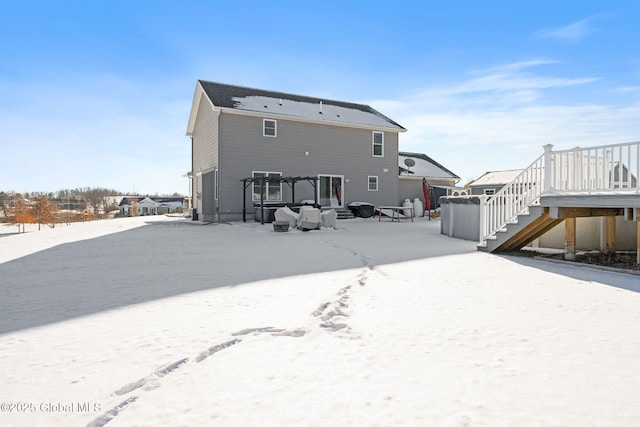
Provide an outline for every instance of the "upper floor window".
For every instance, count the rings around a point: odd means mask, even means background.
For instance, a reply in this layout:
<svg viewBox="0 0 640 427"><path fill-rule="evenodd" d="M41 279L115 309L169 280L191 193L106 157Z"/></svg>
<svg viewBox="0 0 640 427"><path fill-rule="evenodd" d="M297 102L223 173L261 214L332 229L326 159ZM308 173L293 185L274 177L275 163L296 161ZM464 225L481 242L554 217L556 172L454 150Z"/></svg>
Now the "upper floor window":
<svg viewBox="0 0 640 427"><path fill-rule="evenodd" d="M372 134L372 152L373 156L380 157L384 156L384 132L378 132L374 131Z"/></svg>
<svg viewBox="0 0 640 427"><path fill-rule="evenodd" d="M495 193L495 189L484 189L484 194L487 195L494 195Z"/></svg>
<svg viewBox="0 0 640 427"><path fill-rule="evenodd" d="M263 136L276 137L277 135L277 124L276 120L264 119L263 120Z"/></svg>

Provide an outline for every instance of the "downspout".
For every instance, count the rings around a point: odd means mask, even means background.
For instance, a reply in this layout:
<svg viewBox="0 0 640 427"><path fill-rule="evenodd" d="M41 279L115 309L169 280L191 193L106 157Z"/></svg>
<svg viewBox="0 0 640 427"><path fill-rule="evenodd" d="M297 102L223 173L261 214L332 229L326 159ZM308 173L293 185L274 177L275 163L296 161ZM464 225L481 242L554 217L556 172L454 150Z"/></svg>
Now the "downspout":
<svg viewBox="0 0 640 427"><path fill-rule="evenodd" d="M192 163L191 176L190 195L189 195L191 199L191 210L192 220L196 219L193 214L195 202L194 196L195 192L193 190L194 183L195 179L194 162L195 157L194 154L194 144L193 137L194 136L190 135L191 143L191 159Z"/></svg>

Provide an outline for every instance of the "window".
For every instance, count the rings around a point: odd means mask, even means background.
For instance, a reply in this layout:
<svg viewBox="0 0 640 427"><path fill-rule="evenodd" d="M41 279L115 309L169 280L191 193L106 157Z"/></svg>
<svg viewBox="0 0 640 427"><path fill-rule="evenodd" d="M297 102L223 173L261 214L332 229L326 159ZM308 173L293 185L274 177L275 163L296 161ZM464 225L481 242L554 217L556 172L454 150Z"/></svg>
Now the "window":
<svg viewBox="0 0 640 427"><path fill-rule="evenodd" d="M278 136L277 135L277 125L276 120L263 119L263 136L274 137Z"/></svg>
<svg viewBox="0 0 640 427"><path fill-rule="evenodd" d="M484 194L487 195L494 195L495 193L495 189L484 189Z"/></svg>
<svg viewBox="0 0 640 427"><path fill-rule="evenodd" d="M368 191L378 191L378 176L368 176Z"/></svg>
<svg viewBox="0 0 640 427"><path fill-rule="evenodd" d="M279 182L264 182L264 201L282 201L282 184ZM253 177L259 177L264 176L270 178L281 178L283 173L277 172L255 171L252 174ZM254 182L252 185L252 201L260 201L260 182Z"/></svg>
<svg viewBox="0 0 640 427"><path fill-rule="evenodd" d="M373 156L378 157L384 157L384 132L375 132L375 130L372 134L372 152Z"/></svg>

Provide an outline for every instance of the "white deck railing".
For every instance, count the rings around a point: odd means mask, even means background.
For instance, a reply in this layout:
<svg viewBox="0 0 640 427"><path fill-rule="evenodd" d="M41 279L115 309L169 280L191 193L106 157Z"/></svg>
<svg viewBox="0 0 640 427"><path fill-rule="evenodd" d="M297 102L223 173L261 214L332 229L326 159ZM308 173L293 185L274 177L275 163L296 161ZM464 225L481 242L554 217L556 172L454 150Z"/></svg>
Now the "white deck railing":
<svg viewBox="0 0 640 427"><path fill-rule="evenodd" d="M553 145L544 145L545 152L514 179L495 194L481 203L480 236L481 243L511 222L515 221L518 215L526 212L530 206L539 204L540 198L543 194L571 194L640 193L640 142L627 143L584 148L577 147L569 150L552 151Z"/></svg>
<svg viewBox="0 0 640 427"><path fill-rule="evenodd" d="M640 174L640 142L629 143L583 148L578 147L570 150L550 151L551 167L549 171L546 192L556 193L565 192L589 193L616 192L640 192L637 178Z"/></svg>

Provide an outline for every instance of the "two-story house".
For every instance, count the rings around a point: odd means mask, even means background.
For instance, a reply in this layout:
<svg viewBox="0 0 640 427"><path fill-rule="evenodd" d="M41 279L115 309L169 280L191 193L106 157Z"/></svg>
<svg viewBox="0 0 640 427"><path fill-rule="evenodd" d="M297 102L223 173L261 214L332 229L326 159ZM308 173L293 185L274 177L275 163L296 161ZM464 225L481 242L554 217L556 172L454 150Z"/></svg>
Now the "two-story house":
<svg viewBox="0 0 640 427"><path fill-rule="evenodd" d="M260 199L272 202L290 201L291 194L289 186L280 182L266 182L262 188L254 183L252 190L245 193L243 179L264 176L272 178L309 176L318 178L315 195L313 185L298 184L295 188L295 200L318 200L322 207L346 207L351 201L362 201L377 205L395 205L399 203L398 166L398 136L405 128L367 105L290 94L199 80L196 87L187 129L192 142L192 188L194 218L206 221L230 221L242 219L243 204L250 204Z"/></svg>

